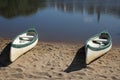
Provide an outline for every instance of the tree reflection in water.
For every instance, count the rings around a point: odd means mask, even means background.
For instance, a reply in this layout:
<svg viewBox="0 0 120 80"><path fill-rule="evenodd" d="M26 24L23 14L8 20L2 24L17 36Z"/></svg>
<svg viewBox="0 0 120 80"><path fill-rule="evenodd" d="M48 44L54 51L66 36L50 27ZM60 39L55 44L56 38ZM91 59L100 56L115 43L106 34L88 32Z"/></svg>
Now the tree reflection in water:
<svg viewBox="0 0 120 80"><path fill-rule="evenodd" d="M33 14L37 12L38 8L43 9L45 6L45 1L43 2L40 1L42 0L0 0L0 15L4 17L10 19L8 18L13 18L19 16L27 16Z"/></svg>
<svg viewBox="0 0 120 80"><path fill-rule="evenodd" d="M101 14L104 13L102 14L107 14L114 15L118 17L120 17L120 0L105 0L107 1L101 0L90 0L92 1L88 0L68 0L70 1L66 0L0 0L0 15L4 17L10 19L8 18L13 18L19 16L26 16L31 15L37 12L38 9L42 9L46 7L51 7L64 12L71 13L79 13L79 12L81 13L86 12L90 15L92 15L96 14L97 16L98 22L99 22Z"/></svg>

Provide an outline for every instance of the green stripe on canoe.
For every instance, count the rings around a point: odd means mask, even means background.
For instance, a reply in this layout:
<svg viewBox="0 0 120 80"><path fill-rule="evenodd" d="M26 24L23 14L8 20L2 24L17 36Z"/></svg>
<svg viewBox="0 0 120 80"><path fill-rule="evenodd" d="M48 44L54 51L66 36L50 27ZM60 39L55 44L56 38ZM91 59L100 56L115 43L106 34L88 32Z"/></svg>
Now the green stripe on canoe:
<svg viewBox="0 0 120 80"><path fill-rule="evenodd" d="M35 42L38 38L38 34L35 28L31 28L26 31L20 34L21 35L29 31L31 32L35 32L36 35L34 36L33 40L28 43L24 44L20 44L22 45L18 44L20 45L17 44L13 44L13 42L11 46L15 48L22 48L27 46ZM16 37L15 38L13 41L14 43L15 40L19 35Z"/></svg>
<svg viewBox="0 0 120 80"><path fill-rule="evenodd" d="M112 46L112 39L110 35L107 31L102 31L102 32L98 34L93 36L89 39L86 41L86 49L89 48L94 51L97 51L102 50L108 48L111 44ZM106 45L104 45L98 48L94 47L92 47L89 45L87 45L88 41L93 38L100 35L101 34L103 33L107 33L109 35L108 44Z"/></svg>

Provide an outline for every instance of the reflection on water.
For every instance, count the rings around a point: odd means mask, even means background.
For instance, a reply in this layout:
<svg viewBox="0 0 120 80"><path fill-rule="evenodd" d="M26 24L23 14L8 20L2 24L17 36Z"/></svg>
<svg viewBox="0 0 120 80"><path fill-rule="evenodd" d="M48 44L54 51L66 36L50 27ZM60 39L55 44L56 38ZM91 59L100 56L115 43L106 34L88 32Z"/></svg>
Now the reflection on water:
<svg viewBox="0 0 120 80"><path fill-rule="evenodd" d="M120 17L120 1L118 0L91 0L92 1L88 0L68 0L70 1L66 0L16 0L18 1L14 0L0 0L0 15L6 18L14 18L16 16L26 16L31 15L37 12L37 11L46 7L51 7L57 9L55 10L60 10L64 12L73 13L80 13L78 12L82 13L86 12L87 13L90 15L97 14L98 21L100 18L100 16L102 13L107 14L114 15L118 17Z"/></svg>
<svg viewBox="0 0 120 80"><path fill-rule="evenodd" d="M0 15L4 17L10 19L8 18L13 18L19 16L26 16L31 15L37 12L38 8L42 9L43 8L45 7L45 2L41 2L38 0L0 0Z"/></svg>
<svg viewBox="0 0 120 80"><path fill-rule="evenodd" d="M0 0L0 28L1 26L0 32L0 36L8 37L12 38L20 32L32 26L35 26L38 30L38 32L40 36L40 40L49 41L62 41L73 42L71 41L78 42L83 42L92 35L106 29L112 34L113 39L114 43L119 43L118 39L120 39L120 36L118 35L120 32L119 30L120 26L120 0ZM9 27L9 31L8 29Z"/></svg>
<svg viewBox="0 0 120 80"><path fill-rule="evenodd" d="M46 4L50 7L52 7L56 9L56 10L60 10L64 12L73 13L79 13L79 12L83 14L84 12L90 14L88 15L92 15L96 14L98 21L100 20L100 15L103 14L107 14L116 16L120 18L120 1L118 0L113 0L115 1L111 0L112 1L108 0L104 1L106 0L90 0L92 1L88 0L80 0L82 1L78 0L70 0L72 1L65 0L59 1L61 0L48 0L48 4Z"/></svg>

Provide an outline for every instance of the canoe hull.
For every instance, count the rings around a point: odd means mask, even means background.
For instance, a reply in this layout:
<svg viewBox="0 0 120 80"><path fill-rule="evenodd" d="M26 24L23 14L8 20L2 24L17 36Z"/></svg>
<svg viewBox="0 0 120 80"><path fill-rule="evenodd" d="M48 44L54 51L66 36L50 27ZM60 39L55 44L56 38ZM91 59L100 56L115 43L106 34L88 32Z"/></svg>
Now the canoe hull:
<svg viewBox="0 0 120 80"><path fill-rule="evenodd" d="M86 54L86 64L89 64L94 60L100 57L109 51L112 47L112 40L111 35L106 31L104 31L100 33L95 35L87 40L85 47L86 46L85 48Z"/></svg>
<svg viewBox="0 0 120 80"><path fill-rule="evenodd" d="M11 63L12 62L15 61L15 60L26 52L33 48L35 45L36 47L37 42L38 44L38 38L35 42L25 47L19 48L11 47L10 58Z"/></svg>
<svg viewBox="0 0 120 80"><path fill-rule="evenodd" d="M106 53L111 49L112 45L112 43L108 48L98 51L90 50L92 49L88 48L86 50L86 64L88 64L94 60L98 58Z"/></svg>

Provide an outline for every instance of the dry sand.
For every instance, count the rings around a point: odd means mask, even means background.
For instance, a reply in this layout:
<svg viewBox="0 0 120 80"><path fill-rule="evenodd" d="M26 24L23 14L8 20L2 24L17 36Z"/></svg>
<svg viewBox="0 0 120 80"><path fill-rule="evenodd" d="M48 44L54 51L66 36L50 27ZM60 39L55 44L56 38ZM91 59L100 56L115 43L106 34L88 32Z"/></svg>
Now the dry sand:
<svg viewBox="0 0 120 80"><path fill-rule="evenodd" d="M118 47L114 47L106 54L90 64L86 66L85 63L85 56L84 45L79 43L80 44L72 43L66 43L40 42L34 48L23 55L16 60L15 62L11 63L9 62L9 58L10 44L11 40L4 39L0 38L0 80L120 80L120 48Z"/></svg>

